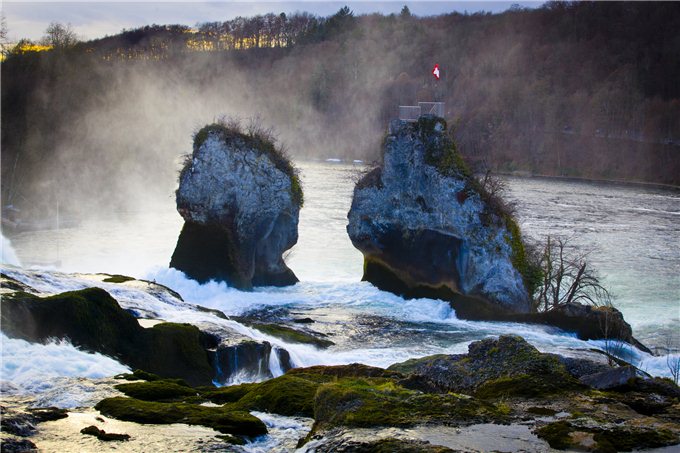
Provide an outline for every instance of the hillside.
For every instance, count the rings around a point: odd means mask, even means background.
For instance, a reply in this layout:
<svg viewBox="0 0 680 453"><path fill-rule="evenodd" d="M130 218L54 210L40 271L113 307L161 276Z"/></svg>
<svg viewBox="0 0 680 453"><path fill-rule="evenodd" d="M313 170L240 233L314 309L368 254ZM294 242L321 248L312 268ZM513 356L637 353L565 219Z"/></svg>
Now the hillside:
<svg viewBox="0 0 680 453"><path fill-rule="evenodd" d="M513 9L501 14L447 15L419 18L408 14L355 16L345 8L332 17L269 15L203 24L195 30L184 26L150 26L63 49L12 52L2 64L2 201L43 211L58 198L92 210L107 199L107 208L129 207L132 194L144 193L150 200L171 193L177 176L176 157L189 148L192 130L223 115L260 116L264 124L273 124L293 157L340 157L375 160L387 122L397 114L397 106L432 99L446 102L446 114L463 154L474 163L497 171L649 182L680 185L680 3L567 3L557 2L533 10ZM429 72L435 62L442 66L442 80L436 83Z"/></svg>

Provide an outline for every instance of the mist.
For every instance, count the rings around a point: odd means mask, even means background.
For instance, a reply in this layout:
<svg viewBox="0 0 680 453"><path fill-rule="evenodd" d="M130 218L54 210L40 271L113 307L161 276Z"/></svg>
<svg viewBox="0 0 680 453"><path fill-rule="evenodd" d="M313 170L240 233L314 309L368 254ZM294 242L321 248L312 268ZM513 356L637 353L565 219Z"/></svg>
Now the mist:
<svg viewBox="0 0 680 453"><path fill-rule="evenodd" d="M308 37L286 47L156 53L139 43L128 49L110 46L115 37L88 43L71 52L48 52L42 55L16 55L3 64L3 204L15 204L37 217L52 217L57 207L67 215L90 218L173 205L181 157L192 151L192 136L198 129L222 117L257 118L265 128L271 127L294 160L334 158L372 160L380 159L380 145L389 121L397 116L398 106L433 100L446 101L446 116L463 153L473 163L498 171L676 183L680 167L675 146L662 141L680 135L680 88L676 84L653 84L659 74L626 63L628 41L618 42L605 52L626 64L609 66L593 43L602 42L602 33L634 40L628 29L597 31L603 20L571 17L577 14L605 13L620 6L570 5L564 12L552 7L534 11L516 10L502 14L448 15L426 18L375 15L354 17L319 38ZM443 78L436 83L429 71L435 62L442 66ZM584 29L560 36L576 20ZM669 20L648 8L663 25ZM629 26L632 13L619 12ZM574 35L586 40L574 43Z"/></svg>

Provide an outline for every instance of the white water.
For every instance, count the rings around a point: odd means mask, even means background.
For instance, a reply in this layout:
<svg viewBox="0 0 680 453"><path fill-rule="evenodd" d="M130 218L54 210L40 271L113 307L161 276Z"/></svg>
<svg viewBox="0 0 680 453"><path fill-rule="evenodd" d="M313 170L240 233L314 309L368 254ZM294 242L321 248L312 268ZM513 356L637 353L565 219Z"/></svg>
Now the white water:
<svg viewBox="0 0 680 453"><path fill-rule="evenodd" d="M77 229L19 234L12 242L24 263L58 261L62 271L121 273L159 282L180 293L186 302L153 296L140 287L102 283L88 276L40 270L34 272L5 269L7 273L46 294L96 285L108 290L123 306L150 318L193 323L202 326L222 326L289 351L294 366L359 362L380 366L434 353L465 353L470 342L489 336L510 333L521 335L541 350L579 356L589 347L603 348L603 343L578 341L574 336L548 327L506 323L459 321L446 302L424 299L407 301L360 281L362 270L362 255L352 247L345 230L356 168L345 164L302 164L305 204L300 216L300 240L286 260L302 282L289 288L261 288L248 294L215 282L200 285L175 270L166 268L182 223L169 196L167 205L159 205L158 211L141 213L120 213L117 218L87 222ZM680 253L676 244L680 228L675 224L680 207L679 193L635 188L512 178L510 182L511 194L517 201L520 222L527 235L539 237L547 233L580 233L579 244L598 247L591 256L618 298L620 307L642 341L649 339L664 343L655 331L673 332L680 324ZM193 309L192 303L218 309L231 316L256 311L280 310L288 317L310 317L316 321L308 327L326 335L337 344L325 351L310 346L286 343L239 324ZM632 348L627 356L653 375L669 375L665 357L653 357ZM47 364L28 360L23 376L40 375ZM274 356L268 365L275 376L282 371ZM71 371L54 366L50 372L68 376ZM17 375L7 375L3 367L3 379L22 379ZM72 345L52 345L67 352Z"/></svg>
<svg viewBox="0 0 680 453"><path fill-rule="evenodd" d="M17 266L22 266L11 243L4 235L0 235L1 236L0 249L0 263L12 265Z"/></svg>
<svg viewBox="0 0 680 453"><path fill-rule="evenodd" d="M108 357L79 350L66 341L56 341L45 344L37 344L18 339L11 339L0 333L2 348L1 379L11 384L3 386L3 393L26 395L52 395L45 403L62 407L75 407L92 402L88 396L95 388L85 381L75 385L71 381L58 378L73 377L96 379L103 378L130 371L127 367ZM68 391L60 391L67 387Z"/></svg>

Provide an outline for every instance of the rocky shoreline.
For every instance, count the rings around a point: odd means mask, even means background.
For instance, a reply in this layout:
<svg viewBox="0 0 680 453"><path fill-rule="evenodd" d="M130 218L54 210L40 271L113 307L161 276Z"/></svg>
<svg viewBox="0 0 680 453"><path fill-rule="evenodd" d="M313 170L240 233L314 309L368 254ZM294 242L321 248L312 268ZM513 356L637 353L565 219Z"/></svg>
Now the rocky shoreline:
<svg viewBox="0 0 680 453"><path fill-rule="evenodd" d="M564 450L611 452L664 447L680 443L680 389L668 379L646 378L630 367L610 367L605 364L541 353L519 336L501 336L472 343L467 354L434 356L410 360L384 369L358 364L291 369L282 376L261 382L220 387L188 385L184 380L163 378L140 370L119 376L115 389L122 395L103 399L94 408L104 417L84 435L107 433L105 420L115 419L142 424L162 425L179 423L213 428L221 442L236 446L246 444L268 432L267 426L253 414L267 413L313 419L313 426L297 443L297 450L309 452L335 451L352 452L381 451L417 452L422 451L443 452L464 450L471 440L463 434L458 445L454 433L491 433L504 431L510 442L530 439L535 451ZM47 408L3 412L3 451L30 451L32 437L42 424L68 416L68 411ZM118 433L111 442L127 442L126 433ZM427 441L422 436L434 432L440 433Z"/></svg>

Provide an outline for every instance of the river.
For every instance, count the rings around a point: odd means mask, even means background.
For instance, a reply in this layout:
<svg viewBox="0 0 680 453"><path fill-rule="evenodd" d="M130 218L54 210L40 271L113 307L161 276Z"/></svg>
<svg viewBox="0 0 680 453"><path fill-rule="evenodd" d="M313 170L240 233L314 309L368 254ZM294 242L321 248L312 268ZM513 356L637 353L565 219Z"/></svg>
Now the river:
<svg viewBox="0 0 680 453"><path fill-rule="evenodd" d="M186 301L219 309L230 315L276 312L310 317L317 321L312 328L327 335L337 344L324 352L308 346L279 344L289 350L296 366L359 362L380 366L427 354L465 352L470 341L505 333L519 333L541 350L569 354L588 347L598 347L598 342L582 342L570 334L548 327L459 320L446 302L424 299L407 301L362 282L362 255L352 247L345 230L353 186L361 167L351 164L303 161L300 166L305 193L305 205L300 214L299 242L285 258L301 282L289 288L261 288L248 294L214 282L201 286L167 266L182 224L171 195L149 211L117 213L105 219L85 221L77 228L26 233L13 237L12 244L24 266L31 263L52 264L52 270L41 270L24 278L48 292L87 286L87 282L65 272L118 273L157 281L179 292ZM589 260L615 295L615 304L633 327L636 337L651 347L664 346L666 338L680 330L680 191L644 187L515 177L507 178L507 198L515 203L518 220L526 237L537 239L550 235L569 236L572 243L590 252ZM653 374L668 375L663 357L654 358L631 349L631 358ZM3 350L5 363L22 361L20 343ZM79 375L77 370L62 371L55 365L54 375ZM20 378L5 366L3 379ZM169 317L182 319L183 314L165 310ZM25 369L21 379L31 386ZM102 367L108 371L112 364L105 362ZM38 354L25 348L26 356Z"/></svg>

